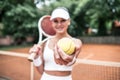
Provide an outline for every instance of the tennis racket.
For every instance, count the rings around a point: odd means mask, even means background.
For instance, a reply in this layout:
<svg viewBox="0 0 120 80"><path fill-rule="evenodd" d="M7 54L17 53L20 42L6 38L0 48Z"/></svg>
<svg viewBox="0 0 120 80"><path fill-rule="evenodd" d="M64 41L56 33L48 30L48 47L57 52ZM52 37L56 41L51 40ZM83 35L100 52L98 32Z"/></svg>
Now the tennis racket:
<svg viewBox="0 0 120 80"><path fill-rule="evenodd" d="M38 22L39 38L38 43L39 44L41 45L51 37L55 35L56 33L53 28L52 25L51 21L50 20L50 16L48 15L44 15L46 16L41 17ZM34 61L33 60L36 55L36 53L31 53L28 57L29 62L30 61ZM43 36L43 34L46 38L43 40L42 41Z"/></svg>

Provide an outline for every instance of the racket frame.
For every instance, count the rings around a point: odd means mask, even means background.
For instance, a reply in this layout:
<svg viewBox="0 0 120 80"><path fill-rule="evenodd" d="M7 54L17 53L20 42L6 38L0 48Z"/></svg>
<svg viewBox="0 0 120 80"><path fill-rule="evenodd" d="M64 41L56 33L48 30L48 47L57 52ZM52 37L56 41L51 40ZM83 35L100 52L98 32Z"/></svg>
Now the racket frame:
<svg viewBox="0 0 120 80"><path fill-rule="evenodd" d="M49 15L45 15L41 17L38 22L38 27L39 35L39 39L37 44L41 45L45 42L50 38L53 36L50 35L45 33L43 29L40 27L42 26L41 23L44 18L49 17L51 16ZM35 56L36 56L36 53L32 53L28 56L28 60L32 62L33 61ZM43 40L42 41L43 36L43 34L46 38Z"/></svg>

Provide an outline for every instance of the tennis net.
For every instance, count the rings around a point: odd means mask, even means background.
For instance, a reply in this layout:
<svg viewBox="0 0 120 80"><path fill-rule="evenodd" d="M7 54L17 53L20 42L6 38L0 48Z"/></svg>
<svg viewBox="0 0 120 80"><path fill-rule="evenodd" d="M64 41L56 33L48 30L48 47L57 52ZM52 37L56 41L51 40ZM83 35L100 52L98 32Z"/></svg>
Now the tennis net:
<svg viewBox="0 0 120 80"><path fill-rule="evenodd" d="M103 61L92 60L82 59L78 59L75 66L73 68L73 73L76 73L75 75L73 74L73 80L120 80L120 63L118 62Z"/></svg>

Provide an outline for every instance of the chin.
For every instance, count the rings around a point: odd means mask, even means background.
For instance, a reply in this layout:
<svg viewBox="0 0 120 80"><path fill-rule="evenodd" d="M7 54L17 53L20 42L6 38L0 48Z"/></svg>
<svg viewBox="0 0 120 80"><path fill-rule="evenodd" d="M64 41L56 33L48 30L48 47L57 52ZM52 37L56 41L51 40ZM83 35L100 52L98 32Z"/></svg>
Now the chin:
<svg viewBox="0 0 120 80"><path fill-rule="evenodd" d="M62 31L57 32L60 34L64 34L66 32Z"/></svg>

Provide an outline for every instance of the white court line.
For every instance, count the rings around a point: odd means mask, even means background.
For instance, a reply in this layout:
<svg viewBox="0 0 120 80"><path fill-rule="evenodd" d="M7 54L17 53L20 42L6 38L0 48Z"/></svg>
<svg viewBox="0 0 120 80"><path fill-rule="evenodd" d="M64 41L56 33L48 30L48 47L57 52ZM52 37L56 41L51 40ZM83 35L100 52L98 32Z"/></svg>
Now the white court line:
<svg viewBox="0 0 120 80"><path fill-rule="evenodd" d="M16 52L4 51L0 51L0 54L5 55L13 56L22 57L26 57L24 58L28 57L28 54L26 53L20 53Z"/></svg>
<svg viewBox="0 0 120 80"><path fill-rule="evenodd" d="M86 59L90 58L94 56L92 53L88 55L81 59L79 60L88 60ZM77 58L75 63L80 63L78 58ZM77 64L74 64L75 67Z"/></svg>
<svg viewBox="0 0 120 80"><path fill-rule="evenodd" d="M77 63L82 64L80 63L84 64L88 64L97 65L105 66L116 67L120 67L120 62L107 61L94 60L81 59L77 59L76 62Z"/></svg>
<svg viewBox="0 0 120 80"><path fill-rule="evenodd" d="M83 58L83 59L87 59L93 57L94 55L93 54L89 54L89 55Z"/></svg>
<svg viewBox="0 0 120 80"><path fill-rule="evenodd" d="M82 64L102 65L102 66L120 67L120 62L113 62L113 61L100 61L100 60L90 60L89 58L93 57L94 56L94 54L89 54L89 55L81 59L78 59L76 60L76 63L79 63L79 64L82 63ZM89 59L89 60L88 59Z"/></svg>

